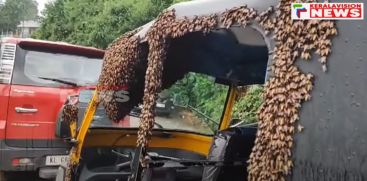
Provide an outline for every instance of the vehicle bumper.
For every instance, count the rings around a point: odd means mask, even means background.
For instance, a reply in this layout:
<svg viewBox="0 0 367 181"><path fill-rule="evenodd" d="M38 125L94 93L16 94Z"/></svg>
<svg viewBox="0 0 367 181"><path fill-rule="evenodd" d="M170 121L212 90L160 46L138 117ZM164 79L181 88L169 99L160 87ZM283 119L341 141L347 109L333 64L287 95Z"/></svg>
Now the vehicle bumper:
<svg viewBox="0 0 367 181"><path fill-rule="evenodd" d="M173 109L169 107L161 108L156 107L155 109L155 113L158 115L167 115L171 113Z"/></svg>
<svg viewBox="0 0 367 181"><path fill-rule="evenodd" d="M64 155L68 154L69 150L67 147L63 148L37 148L15 147L11 147L5 144L5 140L0 140L0 171L35 171L41 168L46 167L51 167L45 165L46 160L46 156L51 155ZM32 164L19 166L13 166L12 161L17 158L29 158L32 160Z"/></svg>

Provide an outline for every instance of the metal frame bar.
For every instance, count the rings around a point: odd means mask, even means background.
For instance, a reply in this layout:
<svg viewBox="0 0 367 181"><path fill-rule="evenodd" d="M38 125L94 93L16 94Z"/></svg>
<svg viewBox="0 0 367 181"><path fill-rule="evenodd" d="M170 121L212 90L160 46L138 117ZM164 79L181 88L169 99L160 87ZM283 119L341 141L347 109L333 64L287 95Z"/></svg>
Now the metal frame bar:
<svg viewBox="0 0 367 181"><path fill-rule="evenodd" d="M232 115L232 111L235 101L237 94L237 89L235 84L231 84L228 97L226 103L225 107L225 111L222 117L222 121L221 121L219 130L223 130L229 127L231 120Z"/></svg>
<svg viewBox="0 0 367 181"><path fill-rule="evenodd" d="M76 120L72 122L71 122L69 126L70 127L70 131L71 139L72 139L76 140L77 132L77 120Z"/></svg>
<svg viewBox="0 0 367 181"><path fill-rule="evenodd" d="M98 92L99 91L95 90L94 94L89 104L83 119L79 132L78 132L76 140L77 144L74 151L71 154L71 161L72 165L76 165L79 163L80 159L80 157L86 135L89 129L91 123L93 119L97 106L97 100Z"/></svg>

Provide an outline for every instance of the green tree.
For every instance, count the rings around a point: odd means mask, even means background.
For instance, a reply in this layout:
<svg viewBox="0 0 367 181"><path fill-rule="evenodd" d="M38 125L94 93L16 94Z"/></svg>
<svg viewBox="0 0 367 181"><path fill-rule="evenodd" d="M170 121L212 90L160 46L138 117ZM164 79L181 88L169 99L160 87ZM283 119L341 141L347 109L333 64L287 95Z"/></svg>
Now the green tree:
<svg viewBox="0 0 367 181"><path fill-rule="evenodd" d="M174 2L171 0L156 0L157 2L150 0L73 0L66 1L62 0L57 0L52 3L47 5L46 9L43 13L44 17L42 20L40 29L32 36L36 38L57 41L63 41L75 44L98 47L99 48L106 48L109 43L125 32L132 30L152 20L164 9Z"/></svg>
<svg viewBox="0 0 367 181"><path fill-rule="evenodd" d="M5 31L14 31L19 23L24 20L36 20L38 11L37 6L37 2L33 0L7 0L4 5L0 8L0 30Z"/></svg>
<svg viewBox="0 0 367 181"><path fill-rule="evenodd" d="M41 26L38 31L34 32L36 33L31 36L37 37L43 39L54 41L58 41L66 39L68 37L72 30L72 28L69 23L66 17L64 9L64 0L56 0L55 2L50 4L46 4L45 9L42 13L48 16L47 17L42 19L42 23Z"/></svg>
<svg viewBox="0 0 367 181"><path fill-rule="evenodd" d="M176 82L173 86L169 88L170 95L175 98L175 103L182 106L191 106L216 122L219 123L221 118L225 103L228 92L229 87L224 85L216 84L214 82L209 76L202 74L192 73L188 73L183 79ZM246 121L243 123L252 123L257 122L257 112L263 101L262 95L263 91L263 86L259 85L250 85L248 89L247 93L238 98L234 105L232 113L232 119L236 119ZM217 129L217 125L210 124L213 130ZM231 124L237 123L236 121ZM202 115L196 115L200 117Z"/></svg>
<svg viewBox="0 0 367 181"><path fill-rule="evenodd" d="M224 108L228 87L224 85L215 84L211 77L203 74L193 73L189 73L181 80L180 80L169 89L172 96L176 98L176 103L185 106L189 105L190 106L205 114L206 116L219 123L220 119L222 115L221 108Z"/></svg>
<svg viewBox="0 0 367 181"><path fill-rule="evenodd" d="M250 86L248 91L244 97L239 98L235 104L233 109L233 113L232 117L237 119L244 120L245 120L245 123L252 123L257 122L257 112L259 108L263 102L262 94L263 92L263 86L257 85L252 85L254 86Z"/></svg>

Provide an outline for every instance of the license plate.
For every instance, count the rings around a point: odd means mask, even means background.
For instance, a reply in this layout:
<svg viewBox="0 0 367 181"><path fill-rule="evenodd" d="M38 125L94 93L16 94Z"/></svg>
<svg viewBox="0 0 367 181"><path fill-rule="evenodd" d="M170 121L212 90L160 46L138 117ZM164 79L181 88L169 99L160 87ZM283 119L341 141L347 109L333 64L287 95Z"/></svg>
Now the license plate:
<svg viewBox="0 0 367 181"><path fill-rule="evenodd" d="M165 104L161 103L157 103L156 106L157 107L161 108L165 108Z"/></svg>
<svg viewBox="0 0 367 181"><path fill-rule="evenodd" d="M66 168L67 164L69 157L68 155L59 155L57 156L46 156L46 166L65 166Z"/></svg>

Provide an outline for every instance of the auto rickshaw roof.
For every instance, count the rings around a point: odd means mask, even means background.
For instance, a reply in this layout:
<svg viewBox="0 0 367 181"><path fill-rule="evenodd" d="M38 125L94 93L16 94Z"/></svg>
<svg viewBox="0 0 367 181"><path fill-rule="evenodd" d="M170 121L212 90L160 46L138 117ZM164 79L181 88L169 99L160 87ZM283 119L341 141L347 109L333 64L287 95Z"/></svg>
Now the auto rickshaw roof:
<svg viewBox="0 0 367 181"><path fill-rule="evenodd" d="M153 21L133 31L133 35L129 32L115 40L107 49L101 76L99 82L99 86L105 86L128 85L128 92L134 92L129 97L129 101L113 105L116 111L108 113L111 120L118 121L130 112L132 108L142 102L147 85L159 86L156 92L169 88L176 82L183 79L190 72L208 75L214 78L217 83L234 86L240 86L258 84L264 84L267 78L269 54L272 49L268 42L270 42L269 37L261 29L254 18L248 20L247 27L240 24L223 25L223 18L238 10L245 10L253 16L257 13L266 12L272 5L276 5L276 2L257 5L255 1L234 1L218 0L202 0L189 3L182 3L170 7ZM165 28L174 29L173 25L185 26L187 30L179 36L168 35L164 36L154 35L155 31L172 31ZM157 78L161 79L159 85L155 82L149 83L148 78L156 77L148 73L162 71ZM163 40L164 48L154 49L155 43L153 39ZM200 22L202 25L194 25L198 28L188 30L187 26ZM203 24L212 23L204 34ZM161 54L158 62L152 57ZM105 107L112 105L106 102ZM202 6L206 6L205 10L201 10ZM156 68L160 70L149 71ZM161 19L166 17L170 20Z"/></svg>
<svg viewBox="0 0 367 181"><path fill-rule="evenodd" d="M186 17L188 18L192 18L196 16L202 16L215 14L219 15L229 9L246 5L250 8L254 8L256 11L260 12L264 11L270 7L278 4L278 0L268 0L264 1L252 0L193 0L195 1L190 1L178 3L171 6L166 10L170 10L174 9L175 11L176 18L182 18ZM142 40L145 41L144 37L156 20L154 20L140 27L142 29L136 33L135 36L142 37Z"/></svg>
<svg viewBox="0 0 367 181"><path fill-rule="evenodd" d="M167 59L164 66L164 76L178 74L177 70L181 70L185 69L186 72L194 72L206 74L215 77L223 83L235 82L239 85L258 84L262 84L266 81L269 55L269 46L267 41L264 37L264 32L257 26L252 24L247 27L233 26L227 29L219 22L216 29L205 35L201 32L194 32L172 40L167 53ZM175 4L166 10L175 10L175 15L176 19L191 18L203 16L216 15L219 17L224 12L232 8L239 7L247 5L248 8L253 8L259 13L265 11L270 7L275 5L279 2L274 0L267 1L245 0L199 0ZM140 27L135 35L141 38L141 43L146 43L146 36L156 20L154 20Z"/></svg>

